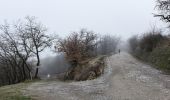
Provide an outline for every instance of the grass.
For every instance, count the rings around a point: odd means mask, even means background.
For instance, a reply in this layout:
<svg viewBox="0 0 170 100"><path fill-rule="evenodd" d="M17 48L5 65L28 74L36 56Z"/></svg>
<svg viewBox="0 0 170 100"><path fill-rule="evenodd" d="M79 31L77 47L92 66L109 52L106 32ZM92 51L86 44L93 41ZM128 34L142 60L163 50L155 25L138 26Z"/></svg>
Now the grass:
<svg viewBox="0 0 170 100"><path fill-rule="evenodd" d="M165 71L168 72L170 71L170 47L160 47L162 48L158 48L154 49L153 53L152 51L148 59L148 61L149 61L155 65L156 67L157 65L157 68Z"/></svg>
<svg viewBox="0 0 170 100"><path fill-rule="evenodd" d="M26 88L28 84L29 83L20 83L18 84L13 85L9 85L1 87L0 88L0 100L34 100L32 99L30 98L32 97L26 96L22 93L22 89L23 91L25 87Z"/></svg>
<svg viewBox="0 0 170 100"><path fill-rule="evenodd" d="M161 47L155 48L152 52L148 53L147 52L143 52L139 54L135 54L136 57L143 61L150 63L156 68L163 71L165 74L170 74L170 47L166 46L167 47L162 46Z"/></svg>

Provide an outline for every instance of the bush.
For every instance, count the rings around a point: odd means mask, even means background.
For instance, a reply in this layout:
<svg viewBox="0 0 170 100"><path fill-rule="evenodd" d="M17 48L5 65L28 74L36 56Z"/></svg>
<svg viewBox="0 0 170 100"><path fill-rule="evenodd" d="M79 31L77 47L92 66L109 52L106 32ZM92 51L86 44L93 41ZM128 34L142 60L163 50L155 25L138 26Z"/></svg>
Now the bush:
<svg viewBox="0 0 170 100"><path fill-rule="evenodd" d="M166 38L160 33L162 32L158 31L152 30L154 31L149 32L144 34L140 40L140 41L139 45L141 50L147 52L152 52L154 48L156 48L159 43Z"/></svg>
<svg viewBox="0 0 170 100"><path fill-rule="evenodd" d="M153 64L156 68L161 69L165 71L170 71L170 44L169 46L170 40L169 41L168 36L163 36L160 31L156 31L154 30L152 31L151 31L142 35L141 38L138 39L136 36L134 36L131 38L129 40L130 47L133 52L131 52L133 55L142 60Z"/></svg>
<svg viewBox="0 0 170 100"><path fill-rule="evenodd" d="M148 61L154 64L154 66L155 64L157 68L165 70L170 70L170 47L158 47L160 48L156 48L152 51L154 52L151 52L149 58L148 56Z"/></svg>
<svg viewBox="0 0 170 100"><path fill-rule="evenodd" d="M67 38L63 39L59 39L58 44L58 51L60 52L64 52L66 55L66 57L71 63L76 64L80 63L83 60L90 57L94 56L94 53L96 49L97 45L97 36L94 32L85 30L84 29L79 32L75 32L71 34Z"/></svg>

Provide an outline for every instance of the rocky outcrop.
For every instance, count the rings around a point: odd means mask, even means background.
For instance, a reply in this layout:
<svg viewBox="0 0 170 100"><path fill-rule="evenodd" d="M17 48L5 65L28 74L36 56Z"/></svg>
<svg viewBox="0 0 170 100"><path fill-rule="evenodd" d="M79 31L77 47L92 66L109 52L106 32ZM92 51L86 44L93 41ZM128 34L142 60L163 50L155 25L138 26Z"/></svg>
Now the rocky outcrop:
<svg viewBox="0 0 170 100"><path fill-rule="evenodd" d="M100 57L93 58L83 61L79 64L78 65L73 67L67 72L66 73L64 77L65 80L74 80L78 81L91 80L96 78L101 75L104 71L104 60L105 56L98 56Z"/></svg>

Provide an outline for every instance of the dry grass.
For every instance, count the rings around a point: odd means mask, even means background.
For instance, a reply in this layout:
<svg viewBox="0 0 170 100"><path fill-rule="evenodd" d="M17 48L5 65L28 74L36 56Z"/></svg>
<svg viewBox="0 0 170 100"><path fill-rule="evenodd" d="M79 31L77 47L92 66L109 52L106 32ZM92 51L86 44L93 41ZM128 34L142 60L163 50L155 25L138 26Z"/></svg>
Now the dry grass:
<svg viewBox="0 0 170 100"><path fill-rule="evenodd" d="M1 87L0 88L0 100L34 100L32 99L31 98L31 97L23 95L22 90L23 90L27 87L28 83L19 83L21 84L9 85Z"/></svg>

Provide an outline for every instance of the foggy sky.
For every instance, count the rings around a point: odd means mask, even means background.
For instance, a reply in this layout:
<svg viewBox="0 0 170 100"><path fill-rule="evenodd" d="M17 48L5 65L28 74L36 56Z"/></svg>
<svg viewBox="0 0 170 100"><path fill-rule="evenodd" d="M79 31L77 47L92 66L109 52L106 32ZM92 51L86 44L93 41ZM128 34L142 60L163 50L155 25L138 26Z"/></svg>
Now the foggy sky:
<svg viewBox="0 0 170 100"><path fill-rule="evenodd" d="M160 27L166 27L161 24L161 22L158 18L154 18L152 13L156 12L155 11L154 8L156 0L0 0L0 24L6 19L7 19L9 23L20 18L23 19L26 15L32 16L36 16L42 23L48 27L50 33L55 33L64 36L68 34L73 31L76 31L82 28L86 28L90 30L92 30L98 33L107 34L112 34L123 37L125 40L129 37L134 34L138 34L146 31L152 26L150 25L155 25L155 24Z"/></svg>

